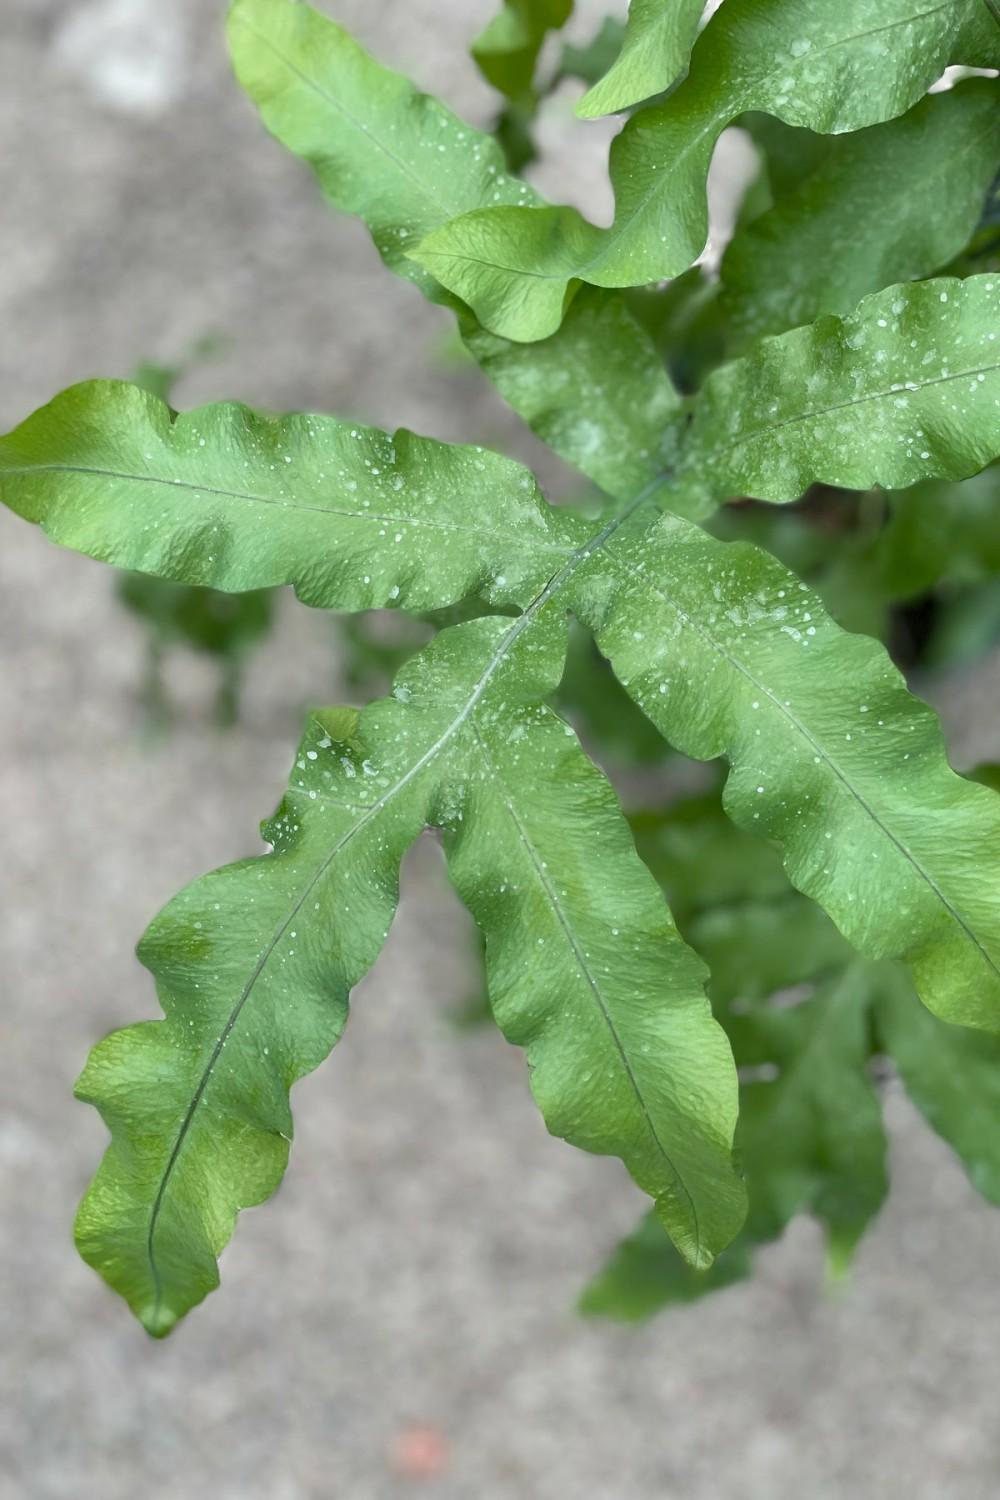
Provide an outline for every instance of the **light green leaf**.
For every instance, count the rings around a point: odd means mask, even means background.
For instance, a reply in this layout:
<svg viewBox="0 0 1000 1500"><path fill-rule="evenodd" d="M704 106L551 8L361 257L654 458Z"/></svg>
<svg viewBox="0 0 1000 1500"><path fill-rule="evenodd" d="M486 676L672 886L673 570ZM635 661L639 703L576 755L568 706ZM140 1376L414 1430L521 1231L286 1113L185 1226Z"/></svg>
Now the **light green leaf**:
<svg viewBox="0 0 1000 1500"><path fill-rule="evenodd" d="M472 45L472 55L486 79L509 99L520 99L531 94L537 58L548 33L563 26L572 14L573 0L504 0L502 8Z"/></svg>
<svg viewBox="0 0 1000 1500"><path fill-rule="evenodd" d="M630 0L628 20L621 51L609 72L578 103L577 114L583 118L593 118L623 110L669 88L687 68L691 50L706 0Z"/></svg>
<svg viewBox="0 0 1000 1500"><path fill-rule="evenodd" d="M524 630L545 605L571 609L592 628L624 685L671 744L700 759L725 755L735 767L726 795L729 815L781 843L790 879L825 908L855 947L872 956L900 956L913 965L922 997L942 1017L991 1028L1000 1016L1000 883L983 878L998 848L996 795L949 772L935 716L910 697L880 646L841 631L793 574L758 549L721 544L680 518L665 516L650 530L641 517L646 495L592 532L581 519L545 506L527 472L499 458L488 490L489 455L412 438L396 441L396 464L386 436L324 418L255 419L241 407L214 407L171 422L163 404L130 386L97 384L71 390L3 440L3 496L18 513L42 522L61 540L97 557L188 582L243 589L290 579L310 602L355 609L390 603L422 608L478 593L497 604L528 602ZM302 509L303 494L329 505L331 477L345 482L351 504L328 521L326 510ZM363 502L377 499L401 508L369 512ZM937 296L937 282L910 290ZM235 468L242 487L225 482ZM261 488L242 489L252 474Z"/></svg>
<svg viewBox="0 0 1000 1500"><path fill-rule="evenodd" d="M762 342L751 354L712 373L692 405L693 417L677 471L677 502L687 515L708 514L719 501L739 494L774 502L793 501L813 482L858 489L877 486L898 490L926 478L961 479L976 473L1000 454L1000 276L982 275L960 281L949 278L892 287L865 299L849 318L825 317L811 325Z"/></svg>
<svg viewBox="0 0 1000 1500"><path fill-rule="evenodd" d="M620 1155L688 1259L704 1266L740 1227L745 1199L729 1158L736 1113L736 1079L728 1047L704 997L704 967L678 936L655 884L639 860L610 786L582 754L571 730L541 703L558 683L565 647L565 620L541 602L516 620L483 619L445 631L401 671L392 696L363 711L323 712L309 726L284 803L265 831L275 853L216 872L183 891L153 923L139 950L154 975L167 1018L115 1033L96 1048L79 1084L80 1096L98 1105L112 1132L112 1144L77 1219L80 1251L128 1301L150 1332L161 1336L218 1283L215 1258L228 1239L239 1207L263 1201L281 1178L291 1132L287 1089L326 1056L344 1028L349 990L378 954L396 904L399 858L425 825L443 827L452 877L485 934L492 1005L507 1038L526 1049L535 1096L550 1129L588 1150Z"/></svg>
<svg viewBox="0 0 1000 1500"><path fill-rule="evenodd" d="M526 1048L533 1092L550 1130L591 1151L620 1155L639 1185L656 1200L658 1216L689 1263L705 1267L738 1230L745 1211L744 1195L729 1158L736 1113L736 1087L727 1045L704 997L705 969L677 935L656 884L636 856L629 832L608 783L580 751L572 732L550 712L532 705L513 713L506 702L510 688L497 686L502 722L472 726L472 738L446 789L449 869L455 885L485 935L489 991L495 1018L509 1041ZM526 650L536 658L541 644L536 632Z"/></svg>
<svg viewBox="0 0 1000 1500"><path fill-rule="evenodd" d="M1000 798L949 770L937 718L909 693L881 645L841 631L808 588L768 554L745 544L723 544L680 518L666 516L638 537L621 535L613 547L592 557L575 582L576 609L594 630L619 679L673 746L700 760L724 755L733 767L725 793L725 809L736 822L779 843L790 881L826 909L851 945L871 957L903 957L913 970L921 997L941 1018L1000 1029L1000 881L994 877L1000 841Z"/></svg>
<svg viewBox="0 0 1000 1500"><path fill-rule="evenodd" d="M948 63L1000 62L1000 32L979 0L839 0L835 7L817 5L814 0L726 0L697 41L687 78L664 103L637 112L612 144L610 168L616 203L614 224L607 230L594 227L572 208L490 207L470 211L430 235L411 251L418 263L471 306L482 323L501 336L529 342L550 335L579 280L603 287L632 286L679 274L703 251L708 231L706 180L714 146L722 130L743 112L758 111L776 115L789 124L831 134L857 130L895 117L913 106Z"/></svg>
<svg viewBox="0 0 1000 1500"><path fill-rule="evenodd" d="M285 147L313 165L327 197L341 210L363 217L389 269L417 284L429 298L454 307L466 343L507 400L539 435L567 460L619 498L627 499L656 474L666 421L679 401L653 346L616 297L594 296L580 306L566 335L551 340L535 365L523 350L483 334L475 319L407 256L407 249L450 218L484 204L539 201L527 184L506 174L500 148L493 138L469 127L397 74L377 64L337 24L296 0L236 0L230 19L230 44L238 79L260 109L264 123Z"/></svg>
<svg viewBox="0 0 1000 1500"><path fill-rule="evenodd" d="M848 314L865 295L891 284L926 276L946 265L964 247L977 224L987 190L1000 162L1000 93L994 80L974 77L943 93L930 95L903 117L836 140L821 166L777 206L737 232L724 257L721 272L724 290L722 308L742 342L813 321L823 313Z"/></svg>
<svg viewBox="0 0 1000 1500"><path fill-rule="evenodd" d="M391 732L402 705L369 708L361 725L352 711L318 713L307 730L287 796L265 831L275 853L218 870L189 886L156 917L140 944L139 957L153 973L166 1018L114 1032L94 1049L78 1085L78 1096L99 1107L113 1140L79 1212L76 1229L79 1251L127 1301L150 1333L161 1336L218 1284L215 1258L230 1236L238 1208L259 1203L274 1191L284 1171L292 1129L287 1090L294 1081L317 1066L338 1039L346 1019L348 993L380 949L395 906L398 862L427 819L429 783L412 776L394 793L390 817L381 800L395 747ZM380 744L378 773L365 775L372 740Z"/></svg>
<svg viewBox="0 0 1000 1500"><path fill-rule="evenodd" d="M581 522L546 505L529 471L485 449L445 445L401 430L394 435L325 416L264 417L234 402L209 406L175 418L160 399L122 381L94 381L70 388L0 441L0 500L61 543L104 561L186 583L237 591L290 583L307 605L353 610L386 607L433 610L478 593L496 606L529 600L579 541Z"/></svg>
<svg viewBox="0 0 1000 1500"><path fill-rule="evenodd" d="M961 1159L976 1189L993 1203L1000 1205L1000 1040L966 1028L944 1024L919 1005L903 974L887 975L877 997L876 1024L880 1041L895 1061L907 1091L934 1130L947 1141Z"/></svg>
<svg viewBox="0 0 1000 1500"><path fill-rule="evenodd" d="M363 217L385 262L395 273L416 281L431 300L441 300L437 287L406 256L409 245L454 215L485 204L537 201L529 186L506 173L501 149L492 137L466 126L432 97L418 91L402 76L375 63L344 29L308 5L291 0L235 0L229 18L230 49L238 80L259 108L265 126L288 150L310 162L326 195L343 211Z"/></svg>

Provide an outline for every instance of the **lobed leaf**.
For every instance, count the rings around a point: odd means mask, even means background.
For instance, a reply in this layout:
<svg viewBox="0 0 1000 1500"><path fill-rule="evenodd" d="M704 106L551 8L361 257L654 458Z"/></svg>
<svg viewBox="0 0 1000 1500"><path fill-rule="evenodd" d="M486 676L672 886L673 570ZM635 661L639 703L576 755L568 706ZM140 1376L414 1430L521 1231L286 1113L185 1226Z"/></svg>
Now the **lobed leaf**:
<svg viewBox="0 0 1000 1500"><path fill-rule="evenodd" d="M291 583L305 604L353 611L388 606L433 610L478 593L496 606L531 599L579 539L580 523L546 505L529 471L485 449L447 445L400 430L391 437L379 430L325 416L266 417L236 403L212 405L175 417L160 399L123 381L94 381L70 388L0 441L0 499L16 513L42 526L53 540L106 562L182 582L237 592Z"/></svg>
<svg viewBox="0 0 1000 1500"><path fill-rule="evenodd" d="M678 936L656 884L637 856L610 785L581 751L570 728L534 701L514 709L506 684L476 718L447 792L448 870L485 936L488 985L494 1016L509 1041L526 1049L533 1092L550 1131L590 1151L620 1156L639 1185L655 1199L657 1215L688 1262L705 1267L738 1230L745 1211L743 1189L729 1162L737 1094L728 1047L704 997L705 969ZM540 653L539 629L559 640L552 658L553 684L565 649L563 630L550 624L535 627L527 652Z"/></svg>
<svg viewBox="0 0 1000 1500"><path fill-rule="evenodd" d="M167 1019L117 1032L97 1046L79 1084L80 1095L99 1106L113 1142L77 1219L80 1251L127 1300L152 1334L162 1335L217 1283L216 1257L229 1237L238 1208L268 1197L282 1176L291 1131L287 1089L328 1052L343 1030L350 988L375 959L395 907L400 856L425 825L443 827L452 877L485 934L492 1004L508 1038L526 1049L535 1096L550 1129L588 1150L620 1155L688 1259L705 1265L738 1229L746 1205L729 1157L736 1113L736 1080L729 1049L704 997L704 967L678 936L653 879L639 861L610 787L582 753L571 730L541 702L558 683L565 647L565 620L542 599L517 620L482 619L444 631L400 672L393 696L364 710L320 713L307 732L285 800L266 830L275 854L232 866L191 885L155 920L139 949L154 974Z"/></svg>
<svg viewBox="0 0 1000 1500"><path fill-rule="evenodd" d="M904 117L835 139L821 165L776 206L737 231L722 260L723 309L738 340L744 343L810 322L825 313L849 314L864 296L897 282L926 277L944 266L964 248L976 226L989 185L1000 163L1000 96L994 79L972 78L945 92L929 95Z"/></svg>
<svg viewBox="0 0 1000 1500"><path fill-rule="evenodd" d="M611 68L584 96L577 105L577 115L588 119L621 111L669 88L687 69L691 50L705 6L705 0L630 0L628 19L620 52Z"/></svg>
<svg viewBox="0 0 1000 1500"><path fill-rule="evenodd" d="M619 498L628 498L658 473L665 428L679 401L653 346L618 299L599 294L580 306L571 328L551 340L535 362L520 348L484 334L474 318L406 254L410 246L455 216L482 205L540 201L524 182L505 173L501 149L493 138L469 127L398 74L377 64L335 23L297 0L236 0L230 15L230 45L238 80L259 108L265 125L285 147L313 165L326 196L340 209L364 219L387 266L457 312L464 341L511 406L562 456Z"/></svg>
<svg viewBox="0 0 1000 1500"><path fill-rule="evenodd" d="M343 1032L350 989L375 960L396 907L398 861L428 819L430 781L407 773L420 757L396 737L401 705L374 705L361 719L351 711L318 713L307 728L287 796L264 833L274 844L274 855L240 862L193 882L159 914L140 943L139 956L154 975L166 1018L116 1031L95 1047L76 1088L79 1097L97 1106L111 1133L111 1144L76 1218L79 1253L122 1295L150 1334L161 1336L218 1284L216 1257L229 1239L238 1209L260 1203L274 1191L284 1171L293 1127L287 1097L291 1084L320 1063ZM379 771L367 775L371 741L379 744ZM424 723L418 726L432 741L438 730Z"/></svg>
<svg viewBox="0 0 1000 1500"><path fill-rule="evenodd" d="M489 206L467 212L429 235L411 252L419 264L472 307L482 324L503 337L529 342L551 335L580 281L605 287L633 286L679 274L703 251L708 231L706 180L714 146L723 129L745 111L771 113L791 125L831 134L861 129L901 115L919 99L950 62L995 65L1000 59L1000 33L980 0L842 0L834 7L798 0L726 0L697 40L687 78L666 101L635 113L613 144L609 161L616 206L613 226L601 230L567 207Z"/></svg>
<svg viewBox="0 0 1000 1500"><path fill-rule="evenodd" d="M898 490L926 478L962 479L975 473L1000 454L1000 277L982 274L963 281L942 279L892 287L865 299L849 318L823 317L811 325L762 342L752 353L714 372L692 404L692 422L682 448L676 477L678 506L688 515L708 514L720 500L741 494L778 503L795 499L813 482L858 489L877 486Z"/></svg>
<svg viewBox="0 0 1000 1500"><path fill-rule="evenodd" d="M730 818L780 844L789 880L823 907L855 949L872 957L901 957L911 966L922 1000L944 1019L995 1029L1000 1028L1000 883L994 877L1000 841L1000 799L949 769L936 716L906 692L905 683L878 642L841 631L808 588L768 554L746 544L723 544L680 518L667 516L639 536L620 534L615 546L593 556L575 583L576 610L593 628L619 679L673 746L700 760L724 755L732 767L724 801Z"/></svg>

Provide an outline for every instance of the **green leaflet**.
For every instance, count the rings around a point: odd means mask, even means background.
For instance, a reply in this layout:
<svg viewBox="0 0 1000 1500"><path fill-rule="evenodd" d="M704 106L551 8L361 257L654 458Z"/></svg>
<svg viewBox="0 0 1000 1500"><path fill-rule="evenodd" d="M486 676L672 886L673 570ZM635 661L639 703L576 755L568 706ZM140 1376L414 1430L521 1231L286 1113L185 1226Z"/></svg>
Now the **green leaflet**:
<svg viewBox="0 0 1000 1500"><path fill-rule="evenodd" d="M289 583L309 605L350 610L395 606L415 611L439 608L476 594L496 605L527 602L572 550L581 533L581 522L546 505L529 471L485 449L445 445L401 430L394 435L325 416L263 417L236 403L216 404L173 418L163 401L122 381L94 381L70 388L0 441L0 499L23 518L40 524L55 541L118 566L234 592Z"/></svg>
<svg viewBox="0 0 1000 1500"><path fill-rule="evenodd" d="M161 1337L218 1283L215 1258L228 1240L238 1208L259 1203L274 1191L284 1170L292 1128L287 1095L291 1083L318 1065L343 1031L350 988L375 960L394 911L399 860L426 820L430 788L417 777L398 791L388 817L377 802L391 763L392 706L375 705L362 728L352 711L318 714L307 729L290 792L265 832L275 854L227 867L191 884L156 917L139 946L140 959L152 970L166 1018L116 1031L96 1046L78 1083L77 1095L99 1107L113 1142L78 1213L76 1232L80 1253L125 1299L150 1333ZM380 724L388 746L381 745L378 776L365 777L369 743Z"/></svg>
<svg viewBox="0 0 1000 1500"><path fill-rule="evenodd" d="M579 102L576 113L583 118L593 118L623 110L669 88L686 69L700 19L705 6L705 0L630 0L628 20L620 54L607 74Z"/></svg>
<svg viewBox="0 0 1000 1500"><path fill-rule="evenodd" d="M502 8L472 45L472 54L482 73L493 86L510 99L517 100L531 94L537 58L548 32L562 27L572 14L573 0L504 0Z"/></svg>
<svg viewBox="0 0 1000 1500"><path fill-rule="evenodd" d="M793 501L814 481L861 490L877 485L898 490L926 478L962 479L978 471L1000 454L1000 277L982 274L963 281L943 279L892 287L865 299L849 318L822 317L815 324L763 341L752 353L713 372L691 405L693 416L677 468L677 507L689 515L707 515L721 499L744 495L775 502Z"/></svg>
<svg viewBox="0 0 1000 1500"><path fill-rule="evenodd" d="M392 920L401 855L425 825L443 827L452 877L485 935L492 1005L507 1038L526 1049L534 1094L550 1129L590 1151L620 1155L688 1259L706 1266L742 1222L745 1198L730 1161L737 1089L729 1049L704 997L704 968L677 935L654 881L638 859L610 786L582 753L571 730L541 703L558 683L565 647L565 622L544 595L518 620L483 619L445 631L401 671L392 696L364 710L321 713L307 731L285 801L265 831L275 853L220 870L184 890L151 925L139 953L154 975L167 1019L117 1032L97 1046L79 1084L80 1096L98 1105L112 1132L112 1144L77 1219L80 1251L128 1301L150 1332L161 1336L217 1284L216 1257L230 1235L237 1210L269 1196L283 1172L291 1130L287 1089L326 1056L344 1028L349 990L374 960Z"/></svg>
<svg viewBox="0 0 1000 1500"><path fill-rule="evenodd" d="M865 295L896 282L925 277L944 266L964 248L977 224L987 190L1000 162L1000 96L995 80L975 78L927 98L902 118L835 140L821 167L772 209L736 232L720 268L724 289L722 309L739 341L745 342L810 322L824 313L848 314Z"/></svg>
<svg viewBox="0 0 1000 1500"><path fill-rule="evenodd" d="M611 493L626 500L659 472L664 430L679 401L653 346L617 298L599 294L580 306L572 326L550 340L535 362L519 347L484 334L474 319L407 255L408 248L455 216L485 204L538 202L530 187L505 173L502 152L494 138L472 129L397 74L373 61L344 30L316 11L293 0L236 0L230 15L230 46L238 79L281 144L313 165L326 196L341 210L363 217L388 268L416 283L427 296L455 308L465 342L510 405L564 458Z"/></svg>
<svg viewBox="0 0 1000 1500"><path fill-rule="evenodd" d="M703 251L708 231L705 180L720 131L745 111L772 113L789 124L831 134L856 130L899 116L914 104L949 63L995 64L1000 58L1000 34L981 0L839 0L833 7L810 0L726 0L697 41L686 80L664 103L641 110L631 118L611 148L610 171L616 199L615 223L607 230L596 228L572 208L488 207L470 211L425 238L411 253L420 265L472 307L482 324L501 336L531 342L553 333L579 281L606 287L633 286L679 274Z"/></svg>
<svg viewBox="0 0 1000 1500"><path fill-rule="evenodd" d="M659 1226L648 1216L584 1292L581 1305L584 1312L628 1320L646 1318L668 1304L691 1300L749 1276L755 1248L778 1237L797 1213L810 1212L826 1226L831 1267L842 1270L887 1194L886 1145L879 1100L865 1068L870 1051L868 1014L878 983L876 968L854 963L800 1005L757 1008L726 1020L743 1080L737 1148L746 1170L751 1204L744 1230L706 1273L684 1266Z"/></svg>
<svg viewBox="0 0 1000 1500"><path fill-rule="evenodd" d="M842 633L807 587L768 554L746 545L721 543L681 519L665 515L655 527L592 556L575 583L576 610L592 628L619 679L673 746L700 760L724 755L733 767L724 797L733 820L778 842L791 883L824 907L853 946L869 957L905 957L925 1004L945 1019L996 1029L1000 1023L1000 883L990 876L1000 848L1000 800L949 770L936 716L910 696L883 648L869 638Z"/></svg>
<svg viewBox="0 0 1000 1500"><path fill-rule="evenodd" d="M375 63L343 28L298 0L234 0L229 19L230 49L238 80L260 110L264 125L294 154L306 159L314 168L325 194L342 210L365 219L379 253L392 271L416 282L432 300L442 300L438 287L406 255L410 244L455 214L489 203L519 203L536 199L528 185L506 173L501 149L492 137L470 129L430 96L419 92L404 77Z"/></svg>
<svg viewBox="0 0 1000 1500"><path fill-rule="evenodd" d="M941 1022L918 1004L903 976L889 973L880 987L875 1014L879 1041L895 1061L906 1090L933 1129L948 1142L961 1159L975 1188L992 1203L1000 1205L1000 1043L996 1037Z"/></svg>

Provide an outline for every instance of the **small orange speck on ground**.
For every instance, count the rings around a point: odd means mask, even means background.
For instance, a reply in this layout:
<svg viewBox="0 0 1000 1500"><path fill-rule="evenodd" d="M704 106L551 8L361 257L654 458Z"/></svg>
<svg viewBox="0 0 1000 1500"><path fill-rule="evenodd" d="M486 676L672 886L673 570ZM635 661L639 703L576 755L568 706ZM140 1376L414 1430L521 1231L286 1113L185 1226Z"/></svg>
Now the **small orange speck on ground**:
<svg viewBox="0 0 1000 1500"><path fill-rule="evenodd" d="M400 1477L416 1480L432 1479L442 1474L446 1470L448 1459L448 1445L446 1437L441 1429L427 1424L413 1424L402 1428L397 1434L393 1442L391 1456L391 1466Z"/></svg>

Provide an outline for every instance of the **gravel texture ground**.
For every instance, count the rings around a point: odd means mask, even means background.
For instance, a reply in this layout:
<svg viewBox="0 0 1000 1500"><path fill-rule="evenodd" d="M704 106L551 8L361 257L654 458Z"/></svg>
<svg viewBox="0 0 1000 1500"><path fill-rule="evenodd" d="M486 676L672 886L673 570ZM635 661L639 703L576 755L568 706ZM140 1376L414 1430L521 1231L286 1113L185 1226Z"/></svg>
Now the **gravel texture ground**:
<svg viewBox="0 0 1000 1500"><path fill-rule="evenodd" d="M634 1331L576 1319L574 1293L638 1211L638 1197L612 1163L585 1158L546 1136L528 1099L521 1058L491 1031L459 1035L445 1019L470 982L466 923L443 886L436 848L428 841L407 861L401 910L382 959L360 988L345 1045L296 1092L298 1138L286 1181L273 1205L245 1216L224 1262L224 1287L165 1345L152 1344L72 1252L71 1212L103 1145L100 1121L71 1098L72 1081L96 1035L156 1008L131 946L150 914L190 876L258 848L255 821L277 801L304 703L337 699L337 664L327 622L290 604L251 673L242 727L225 737L210 728L211 672L193 659L174 664L170 685L182 710L173 737L152 750L140 734L141 633L114 603L106 573L0 515L0 768L3 989L0 1114L3 1232L0 1241L0 1497L4 1500L388 1500L419 1491L438 1500L989 1500L1000 1493L998 1294L1000 1216L979 1202L956 1164L890 1087L894 1195L842 1289L823 1291L820 1237L805 1223L763 1257L756 1281ZM443 357L449 324L382 271L362 229L325 211L307 175L266 140L226 73L218 3L200 0L7 0L0 28L0 316L0 422L5 427L74 378L127 373L141 357L175 358L207 332L225 344L183 382L181 404L225 394L276 408L310 406L538 452L473 371ZM490 102L461 50L490 11L489 0L444 7L427 0L330 0L337 15L480 121ZM998 662L938 690L961 765L997 751ZM558 191L603 212L600 127L572 163L552 170ZM557 149L566 137L567 104L545 126Z"/></svg>

